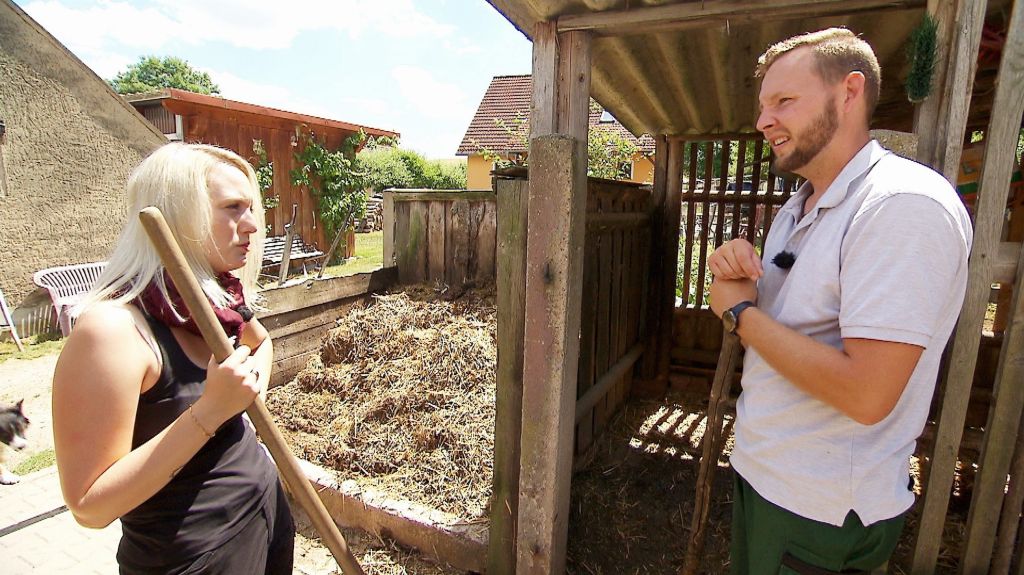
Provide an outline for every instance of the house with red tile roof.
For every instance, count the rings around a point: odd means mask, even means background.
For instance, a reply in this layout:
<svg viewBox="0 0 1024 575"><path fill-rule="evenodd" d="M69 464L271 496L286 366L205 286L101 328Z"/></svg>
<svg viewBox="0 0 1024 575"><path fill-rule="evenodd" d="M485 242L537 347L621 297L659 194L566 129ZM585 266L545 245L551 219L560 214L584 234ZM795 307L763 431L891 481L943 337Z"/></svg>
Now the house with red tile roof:
<svg viewBox="0 0 1024 575"><path fill-rule="evenodd" d="M529 118L532 90L532 79L530 75L507 75L494 77L487 89L456 153L461 156L467 156L467 187L471 189L492 189L490 173L494 166L493 158L514 159L525 158L529 133ZM589 120L591 126L600 126L604 129L612 130L633 141L640 150L629 166L622 166L626 179L638 182L651 182L653 174L654 139L647 135L638 137L631 133L592 99Z"/></svg>

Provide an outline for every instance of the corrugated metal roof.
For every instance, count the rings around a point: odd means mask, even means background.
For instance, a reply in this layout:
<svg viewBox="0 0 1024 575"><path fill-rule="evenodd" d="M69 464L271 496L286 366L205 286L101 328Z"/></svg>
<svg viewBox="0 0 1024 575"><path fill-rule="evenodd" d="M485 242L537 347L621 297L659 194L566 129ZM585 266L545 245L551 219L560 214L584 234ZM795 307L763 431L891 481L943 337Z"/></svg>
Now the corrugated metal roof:
<svg viewBox="0 0 1024 575"><path fill-rule="evenodd" d="M689 23L685 29L643 33L637 30L655 30L659 22L647 22L639 29L596 32L593 40L591 95L633 133L665 134L675 136L750 133L755 132L757 85L752 75L757 58L770 44L799 33L842 25L863 36L873 47L883 68L882 92L873 127L910 130L914 108L906 99L903 84L907 69L905 41L923 17L925 1L891 1L886 9L865 1L802 3L791 0L766 0L749 4L761 10L770 5L794 7L805 12L827 5L832 10L860 10L851 14L823 17L757 17L763 12L733 14L728 18L704 18ZM695 11L712 11L738 6L736 1L699 0L487 0L529 38L538 22L561 18L568 25L575 16L614 12L621 23L644 10L651 15L669 5L692 4ZM985 73L981 71L974 90L979 110L985 108ZM1000 11L1010 3L1006 0L989 1L989 14L999 20Z"/></svg>
<svg viewBox="0 0 1024 575"><path fill-rule="evenodd" d="M483 149L496 153L525 152L529 131L529 115L532 93L532 75L507 75L494 77L487 89L457 151L457 155L469 155L478 153ZM648 135L637 136L631 133L618 121L602 122L603 109L598 106L590 109L589 124L613 131L633 141L643 153L653 154L655 146L653 138Z"/></svg>

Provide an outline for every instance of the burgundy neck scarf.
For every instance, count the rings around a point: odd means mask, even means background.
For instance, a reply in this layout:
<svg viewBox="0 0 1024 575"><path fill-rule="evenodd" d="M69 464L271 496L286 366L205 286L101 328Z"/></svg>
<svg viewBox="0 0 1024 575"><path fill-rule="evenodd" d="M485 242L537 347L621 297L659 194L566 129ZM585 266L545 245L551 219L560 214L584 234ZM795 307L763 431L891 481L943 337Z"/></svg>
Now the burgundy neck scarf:
<svg viewBox="0 0 1024 575"><path fill-rule="evenodd" d="M197 335L202 335L197 325L190 315L187 307L169 275L164 271L164 278L169 298L164 298L155 281L151 282L137 299L144 311L159 321L170 327L179 327ZM246 322L253 318L253 313L245 304L241 281L231 274L224 273L217 276L218 282L233 299L228 307L220 308L210 302L216 316L228 337L235 337L235 345L239 341Z"/></svg>

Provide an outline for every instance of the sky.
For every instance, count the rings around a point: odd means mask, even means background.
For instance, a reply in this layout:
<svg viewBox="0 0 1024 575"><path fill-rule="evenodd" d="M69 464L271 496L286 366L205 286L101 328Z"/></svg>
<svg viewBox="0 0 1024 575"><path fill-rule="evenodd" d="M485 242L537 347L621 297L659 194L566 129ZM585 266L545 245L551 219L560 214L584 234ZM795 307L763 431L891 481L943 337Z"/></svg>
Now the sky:
<svg viewBox="0 0 1024 575"><path fill-rule="evenodd" d="M225 98L399 132L402 146L434 158L452 158L493 75L530 74L531 43L485 0L138 0L14 0L26 12L102 78L109 79L145 55L178 56L211 76Z"/></svg>

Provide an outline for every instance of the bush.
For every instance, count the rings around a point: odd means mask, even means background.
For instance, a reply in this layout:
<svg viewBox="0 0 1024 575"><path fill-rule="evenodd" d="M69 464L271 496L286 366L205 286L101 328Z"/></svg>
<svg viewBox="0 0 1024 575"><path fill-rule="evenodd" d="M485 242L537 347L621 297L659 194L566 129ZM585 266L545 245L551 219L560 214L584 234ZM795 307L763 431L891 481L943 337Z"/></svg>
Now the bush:
<svg viewBox="0 0 1024 575"><path fill-rule="evenodd" d="M466 188L466 163L461 160L428 160L414 151L391 147L373 147L365 149L357 155L357 169L365 174L364 179L368 187L377 192L390 188L461 189Z"/></svg>

